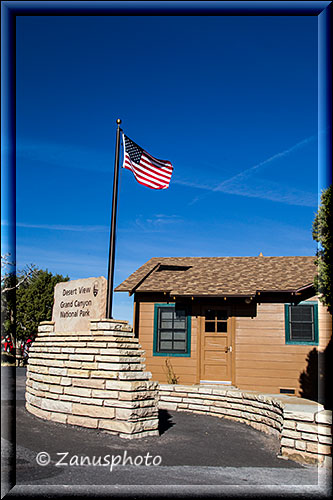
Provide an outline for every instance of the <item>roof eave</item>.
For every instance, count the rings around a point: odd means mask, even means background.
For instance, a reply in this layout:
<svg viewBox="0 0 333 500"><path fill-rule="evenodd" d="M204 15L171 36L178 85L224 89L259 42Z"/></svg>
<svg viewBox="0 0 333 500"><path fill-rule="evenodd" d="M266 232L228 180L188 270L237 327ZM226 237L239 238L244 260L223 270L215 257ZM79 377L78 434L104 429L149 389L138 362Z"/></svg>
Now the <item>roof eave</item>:
<svg viewBox="0 0 333 500"><path fill-rule="evenodd" d="M309 283L311 284L308 284L299 288L296 291L295 289L296 293L297 293L309 290L309 289L314 288L314 283Z"/></svg>
<svg viewBox="0 0 333 500"><path fill-rule="evenodd" d="M193 297L202 298L208 297L215 298L222 298L226 297L233 298L231 297L238 298L255 297L264 294L282 294L299 295L303 292L311 290L313 288L313 283L300 288L286 289L262 290L258 290L250 292L244 293L198 293L194 292L190 293L185 293L178 291L169 290L161 289L139 289L136 286L135 289L127 290L123 290L132 293L161 293L168 294L172 296L182 298L180 297L189 298ZM116 291L122 291L121 289Z"/></svg>

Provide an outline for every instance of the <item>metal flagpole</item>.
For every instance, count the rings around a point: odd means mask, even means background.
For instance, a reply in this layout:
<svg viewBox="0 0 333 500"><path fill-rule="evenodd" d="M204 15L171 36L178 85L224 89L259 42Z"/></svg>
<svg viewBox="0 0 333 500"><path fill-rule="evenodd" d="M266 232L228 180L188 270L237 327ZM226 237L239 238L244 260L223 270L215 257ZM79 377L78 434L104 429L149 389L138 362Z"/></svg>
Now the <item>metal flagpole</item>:
<svg viewBox="0 0 333 500"><path fill-rule="evenodd" d="M108 270L107 291L106 314L107 319L112 319L113 286L114 278L115 254L116 225L117 206L118 188L119 166L120 135L121 127L120 129L121 119L116 120L117 125L116 140L115 158L114 171L113 190L112 211L111 219L110 238L109 255Z"/></svg>

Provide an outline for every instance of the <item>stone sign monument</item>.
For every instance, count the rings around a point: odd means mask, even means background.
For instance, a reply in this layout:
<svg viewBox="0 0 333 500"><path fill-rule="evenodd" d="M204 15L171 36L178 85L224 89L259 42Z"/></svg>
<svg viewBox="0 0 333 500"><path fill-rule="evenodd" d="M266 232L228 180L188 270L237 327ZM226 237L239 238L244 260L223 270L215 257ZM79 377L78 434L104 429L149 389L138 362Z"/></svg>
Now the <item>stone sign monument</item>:
<svg viewBox="0 0 333 500"><path fill-rule="evenodd" d="M152 374L145 371L145 363L144 352L128 321L105 318L106 310L107 280L103 277L98 277L58 283L55 287L53 313L52 321L40 322L37 335L29 351L26 387L26 409L37 417L60 423L86 427L113 434L125 439L140 438L159 435L158 401L159 397L158 383L151 380Z"/></svg>
<svg viewBox="0 0 333 500"><path fill-rule="evenodd" d="M55 287L52 320L55 324L55 331L61 332L90 331L90 319L100 319L105 318L107 285L107 281L104 277L81 279L58 283Z"/></svg>

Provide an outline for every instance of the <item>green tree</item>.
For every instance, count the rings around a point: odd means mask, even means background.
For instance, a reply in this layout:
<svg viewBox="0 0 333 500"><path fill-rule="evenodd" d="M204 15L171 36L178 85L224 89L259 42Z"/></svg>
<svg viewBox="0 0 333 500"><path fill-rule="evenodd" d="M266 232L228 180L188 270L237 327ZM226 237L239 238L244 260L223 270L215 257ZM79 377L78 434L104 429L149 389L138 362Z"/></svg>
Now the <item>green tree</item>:
<svg viewBox="0 0 333 500"><path fill-rule="evenodd" d="M13 345L15 345L15 323L16 301L16 290L25 283L28 284L37 270L36 266L32 264L26 266L21 270L15 272L15 262L10 257L10 253L1 255L1 316L2 320L1 325L1 333L5 336L10 335Z"/></svg>
<svg viewBox="0 0 333 500"><path fill-rule="evenodd" d="M14 323L15 311L15 292L16 286L18 282L17 279L13 273L8 273L3 279L1 286L1 332L3 336L10 335L13 345L15 345L15 327Z"/></svg>
<svg viewBox="0 0 333 500"><path fill-rule="evenodd" d="M38 270L28 284L23 284L16 292L16 339L21 340L26 339L29 335L33 335L37 333L38 325L41 321L51 321L54 295L54 288L57 283L70 280L68 276L54 275L46 270Z"/></svg>
<svg viewBox="0 0 333 500"><path fill-rule="evenodd" d="M313 223L312 232L313 239L318 242L318 246L316 263L318 267L318 276L316 277L314 282L316 290L322 303L327 306L328 310L332 313L332 286L331 284L332 268L332 185L323 191L321 197L321 204L316 215Z"/></svg>
<svg viewBox="0 0 333 500"><path fill-rule="evenodd" d="M28 279L22 280L22 276L16 276L12 273L7 274L2 287L2 302L3 324L3 332L10 335L16 339L16 342L24 340L37 333L38 325L41 321L51 320L55 285L60 282L68 281L70 277L57 274L53 276L51 272L38 269L34 266L30 266L35 269Z"/></svg>

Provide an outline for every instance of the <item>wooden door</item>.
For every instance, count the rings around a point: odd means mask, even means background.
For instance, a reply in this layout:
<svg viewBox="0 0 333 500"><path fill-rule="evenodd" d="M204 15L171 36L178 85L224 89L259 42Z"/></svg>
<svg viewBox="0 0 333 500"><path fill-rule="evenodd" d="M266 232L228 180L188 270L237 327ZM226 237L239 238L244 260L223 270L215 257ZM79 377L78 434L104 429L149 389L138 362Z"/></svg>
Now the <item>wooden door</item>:
<svg viewBox="0 0 333 500"><path fill-rule="evenodd" d="M227 382L231 383L231 370L232 348L231 343L232 339L231 330L231 318L227 307L203 307L201 314L201 328L200 381L212 381Z"/></svg>

